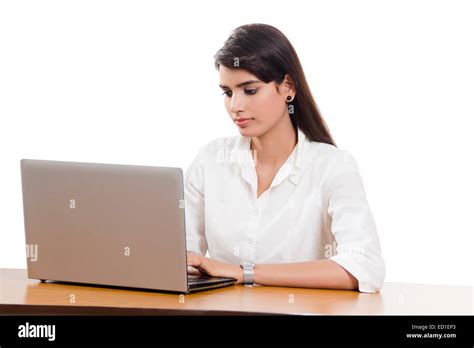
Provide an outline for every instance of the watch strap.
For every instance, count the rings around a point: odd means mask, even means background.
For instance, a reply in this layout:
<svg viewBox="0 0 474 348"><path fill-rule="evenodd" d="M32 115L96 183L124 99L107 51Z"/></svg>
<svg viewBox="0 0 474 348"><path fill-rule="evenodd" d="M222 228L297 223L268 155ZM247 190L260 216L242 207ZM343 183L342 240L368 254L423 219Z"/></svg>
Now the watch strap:
<svg viewBox="0 0 474 348"><path fill-rule="evenodd" d="M250 262L242 262L240 265L240 266L243 270L243 285L253 285L254 283L254 272L255 264L254 264Z"/></svg>

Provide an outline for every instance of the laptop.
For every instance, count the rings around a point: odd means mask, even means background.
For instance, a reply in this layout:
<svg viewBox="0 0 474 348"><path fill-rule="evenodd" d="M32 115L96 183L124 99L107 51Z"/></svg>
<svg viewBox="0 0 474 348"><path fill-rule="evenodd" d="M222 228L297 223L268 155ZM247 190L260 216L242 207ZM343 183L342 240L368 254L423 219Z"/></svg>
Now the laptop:
<svg viewBox="0 0 474 348"><path fill-rule="evenodd" d="M28 278L32 279L135 288L184 293L216 288L235 284L237 279L188 274L187 265L183 171L179 168L22 159L21 170Z"/></svg>

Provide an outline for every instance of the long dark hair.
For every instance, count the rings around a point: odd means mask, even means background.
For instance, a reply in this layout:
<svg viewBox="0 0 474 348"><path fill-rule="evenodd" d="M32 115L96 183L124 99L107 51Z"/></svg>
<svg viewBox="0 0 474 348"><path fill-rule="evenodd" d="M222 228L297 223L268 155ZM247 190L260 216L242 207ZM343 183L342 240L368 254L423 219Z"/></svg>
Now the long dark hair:
<svg viewBox="0 0 474 348"><path fill-rule="evenodd" d="M299 128L312 141L327 143L336 146L334 141L312 95L297 54L291 43L281 31L270 25L257 23L244 25L234 29L222 47L214 56L217 71L220 65L230 69L243 69L251 73L266 83L274 81L279 84L283 81L286 74L290 76L295 84L296 94L292 102L294 112L291 116L291 121L294 129Z"/></svg>

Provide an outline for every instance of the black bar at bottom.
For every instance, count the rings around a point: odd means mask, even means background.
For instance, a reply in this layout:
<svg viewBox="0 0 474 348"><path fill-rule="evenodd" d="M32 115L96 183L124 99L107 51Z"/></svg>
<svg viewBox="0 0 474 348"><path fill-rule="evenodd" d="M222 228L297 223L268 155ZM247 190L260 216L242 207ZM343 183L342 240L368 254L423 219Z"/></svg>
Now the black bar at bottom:
<svg viewBox="0 0 474 348"><path fill-rule="evenodd" d="M250 316L164 316L0 316L0 347L4 348L31 344L38 346L65 344L126 344L132 346L143 344L161 344L215 345L238 344L244 347L250 344L282 344L290 346L297 344L343 344L347 345L362 344L400 344L432 346L436 345L473 347L474 342L473 327L473 316Z"/></svg>

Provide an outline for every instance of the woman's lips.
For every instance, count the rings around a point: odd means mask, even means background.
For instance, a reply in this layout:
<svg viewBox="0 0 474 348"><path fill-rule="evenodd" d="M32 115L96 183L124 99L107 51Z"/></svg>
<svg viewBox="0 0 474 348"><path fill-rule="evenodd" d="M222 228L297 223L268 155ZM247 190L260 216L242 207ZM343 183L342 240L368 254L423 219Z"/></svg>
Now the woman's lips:
<svg viewBox="0 0 474 348"><path fill-rule="evenodd" d="M254 118L238 118L234 121L239 127L243 127L249 124L253 119Z"/></svg>

